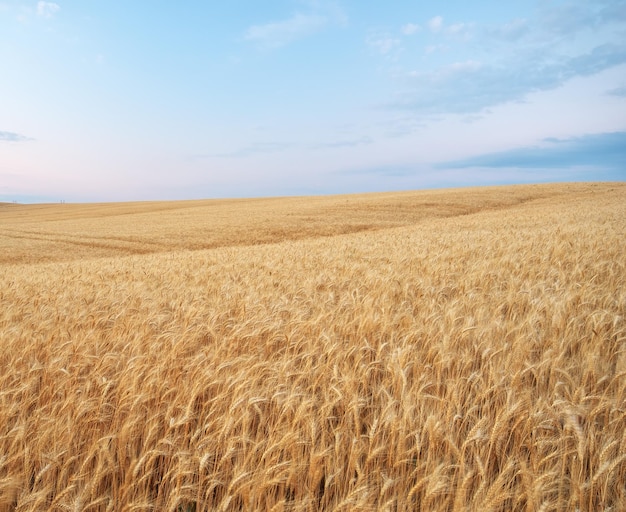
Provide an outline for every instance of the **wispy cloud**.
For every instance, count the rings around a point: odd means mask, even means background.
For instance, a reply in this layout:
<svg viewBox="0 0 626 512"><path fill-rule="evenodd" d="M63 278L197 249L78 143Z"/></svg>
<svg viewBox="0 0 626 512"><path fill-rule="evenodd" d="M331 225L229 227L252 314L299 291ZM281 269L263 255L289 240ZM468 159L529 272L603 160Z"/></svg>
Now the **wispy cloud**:
<svg viewBox="0 0 626 512"><path fill-rule="evenodd" d="M539 24L544 30L564 36L570 36L581 31L597 29L602 27L626 22L626 2L622 0L597 0L593 2L586 2L579 0L570 0L562 3L555 3L545 2L540 11L538 19Z"/></svg>
<svg viewBox="0 0 626 512"><path fill-rule="evenodd" d="M444 23L444 18L441 16L435 16L428 21L427 25L430 31L434 34L444 34L448 36L452 36L461 37L459 36L467 37L474 23L457 22L450 24Z"/></svg>
<svg viewBox="0 0 626 512"><path fill-rule="evenodd" d="M222 153L207 155L200 155L195 158L244 158L261 154L270 153L274 153L284 151L294 147L294 143L280 142L269 142L265 143L256 143L233 151Z"/></svg>
<svg viewBox="0 0 626 512"><path fill-rule="evenodd" d="M433 33L437 33L441 31L443 26L443 17L441 16L436 16L429 20L428 23L429 28Z"/></svg>
<svg viewBox="0 0 626 512"><path fill-rule="evenodd" d="M547 4L541 14L540 19L541 24L552 33L569 34L583 27L595 24L595 16L591 17L588 9L576 2L568 2L560 4L554 5Z"/></svg>
<svg viewBox="0 0 626 512"><path fill-rule="evenodd" d="M612 170L621 173L622 178L626 179L626 132L614 132L610 133L592 134L566 139L544 139L540 145L513 149L506 151L480 155L457 161L438 163L435 168L444 169L477 168L518 168L533 169L566 168L586 166Z"/></svg>
<svg viewBox="0 0 626 512"><path fill-rule="evenodd" d="M460 160L430 165L418 162L412 163L392 163L341 169L333 173L339 176L379 177L392 180L397 179L409 179L411 186L419 187L430 186L451 186L501 184L512 183L530 183L552 181L568 181L586 179L591 175L594 180L621 181L626 180L626 131L612 133L592 134L566 139L544 139L537 146L512 149L508 151L479 155Z"/></svg>
<svg viewBox="0 0 626 512"><path fill-rule="evenodd" d="M606 94L611 96L622 97L626 98L626 85L624 85L607 91Z"/></svg>
<svg viewBox="0 0 626 512"><path fill-rule="evenodd" d="M316 14L304 14L298 13L289 18L284 20L272 22L264 24L251 26L246 32L244 38L254 43L263 48L268 49L278 48L319 31L329 23L329 19L324 16Z"/></svg>
<svg viewBox="0 0 626 512"><path fill-rule="evenodd" d="M19 142L33 140L33 139L17 133L5 131L0 131L0 141L11 142Z"/></svg>
<svg viewBox="0 0 626 512"><path fill-rule="evenodd" d="M449 64L434 71L414 71L407 74L409 88L402 99L396 101L389 105L392 109L404 109L424 114L459 113L463 114L480 112L484 109L503 103L523 100L528 93L556 88L575 77L592 75L626 62L626 44L617 45L608 43L596 47L589 52L571 57L551 58L542 59L536 52L530 52L513 64L506 62L499 64L482 63L471 60Z"/></svg>
<svg viewBox="0 0 626 512"><path fill-rule="evenodd" d="M600 3L601 7L598 15L599 21L607 23L621 23L626 22L626 2L623 0L605 0Z"/></svg>
<svg viewBox="0 0 626 512"><path fill-rule="evenodd" d="M389 177L399 177L412 176L418 174L420 170L423 170L423 166L414 164L390 164L384 165L358 167L343 169L334 172L333 174L346 176L359 175L371 175Z"/></svg>
<svg viewBox="0 0 626 512"><path fill-rule="evenodd" d="M37 7L36 11L38 16L49 18L53 16L60 10L60 6L53 2L40 1L37 3Z"/></svg>
<svg viewBox="0 0 626 512"><path fill-rule="evenodd" d="M467 23L459 22L445 27L445 33L451 36L467 38L471 35L471 31L472 25L471 23Z"/></svg>
<svg viewBox="0 0 626 512"><path fill-rule="evenodd" d="M220 153L196 155L192 158L195 160L210 158L245 158L264 154L277 153L299 148L302 149L308 147L294 142L258 142L241 148L226 152ZM365 136L352 139L342 139L311 145L307 149L317 150L348 148L372 144L374 141L368 136Z"/></svg>
<svg viewBox="0 0 626 512"><path fill-rule="evenodd" d="M335 149L351 147L356 147L365 145L369 145L373 143L373 139L368 136L364 136L359 138L346 140L341 140L330 142L318 144L311 147L313 149Z"/></svg>
<svg viewBox="0 0 626 512"><path fill-rule="evenodd" d="M529 94L556 89L575 78L591 76L626 63L626 44L623 35L626 31L626 0L598 0L594 3L583 0L565 0L561 2L541 2L537 8L522 17L513 18L495 25L464 21L448 23L440 14L421 24L428 33L421 34L423 57L420 61L410 54L415 50L404 48L405 36L414 30L414 24L403 25L397 34L384 34L368 38L368 45L387 58L392 58L399 63L389 72L396 85L393 98L384 103L391 110L403 111L423 118L429 115L462 114L480 114L493 107L507 103L525 101ZM608 95L624 97L626 92L622 86L607 91ZM413 69L402 66L398 58L401 51L404 62L412 61Z"/></svg>
<svg viewBox="0 0 626 512"><path fill-rule="evenodd" d="M433 120L422 118L418 119L414 116L410 115L403 115L393 118L385 120L378 124L382 129L384 134L388 137L395 138L399 138L407 136L424 129L428 126L428 122Z"/></svg>
<svg viewBox="0 0 626 512"><path fill-rule="evenodd" d="M495 27L490 27L485 30L488 37L512 42L520 39L529 32L530 28L527 19L517 18Z"/></svg>
<svg viewBox="0 0 626 512"><path fill-rule="evenodd" d="M378 53L382 55L389 55L392 51L397 50L401 48L401 43L400 39L387 35L375 35L367 38L367 44Z"/></svg>
<svg viewBox="0 0 626 512"><path fill-rule="evenodd" d="M428 45L424 47L424 54L426 55L430 55L438 52L442 52L449 48L445 45L441 44L435 44L433 45ZM411 75L415 72L410 72L409 75Z"/></svg>
<svg viewBox="0 0 626 512"><path fill-rule="evenodd" d="M420 25L412 23L408 23L401 27L401 29L402 33L407 36L412 35L420 31L421 31L421 29Z"/></svg>

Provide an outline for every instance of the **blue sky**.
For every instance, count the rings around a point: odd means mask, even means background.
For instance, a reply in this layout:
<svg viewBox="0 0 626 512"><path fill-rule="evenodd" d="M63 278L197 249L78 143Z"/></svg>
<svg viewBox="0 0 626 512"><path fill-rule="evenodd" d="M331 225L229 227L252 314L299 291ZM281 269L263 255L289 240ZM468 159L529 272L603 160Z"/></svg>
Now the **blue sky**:
<svg viewBox="0 0 626 512"><path fill-rule="evenodd" d="M626 179L626 0L450 1L444 2L328 0L136 2L59 0L51 1L0 0L0 201L109 201L341 193L509 183Z"/></svg>

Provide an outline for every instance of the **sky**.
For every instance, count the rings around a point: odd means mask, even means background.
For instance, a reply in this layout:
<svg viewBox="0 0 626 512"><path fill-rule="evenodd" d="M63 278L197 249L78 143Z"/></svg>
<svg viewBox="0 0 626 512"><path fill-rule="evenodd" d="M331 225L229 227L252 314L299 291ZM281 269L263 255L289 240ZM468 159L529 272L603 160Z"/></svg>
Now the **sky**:
<svg viewBox="0 0 626 512"><path fill-rule="evenodd" d="M441 2L350 0L253 0L164 2L100 0L0 0L0 201L35 202L74 202L216 198L351 193L504 184L574 181L624 181L626 177L626 0L447 1Z"/></svg>

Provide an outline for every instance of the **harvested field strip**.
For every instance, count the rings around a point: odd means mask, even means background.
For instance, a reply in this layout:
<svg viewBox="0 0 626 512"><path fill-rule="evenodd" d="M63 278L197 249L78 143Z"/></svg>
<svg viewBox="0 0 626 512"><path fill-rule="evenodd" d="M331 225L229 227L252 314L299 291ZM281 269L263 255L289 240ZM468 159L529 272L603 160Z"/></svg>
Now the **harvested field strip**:
<svg viewBox="0 0 626 512"><path fill-rule="evenodd" d="M412 225L436 218L471 214L484 210L507 209L526 202L556 201L565 196L585 197L603 192L614 185L562 185L558 187L547 185L444 191L410 192L303 198L274 198L247 200L233 200L91 204L6 205L0 209L0 237L32 236L41 237L29 245L15 240L2 240L6 249L0 255L0 264L55 261L177 250L195 250L229 246L254 245L323 236ZM69 251L67 245L77 239L85 245L78 251Z"/></svg>
<svg viewBox="0 0 626 512"><path fill-rule="evenodd" d="M14 231L5 229L0 236L8 238L48 242L52 244L71 244L95 248L114 249L118 249L120 254L129 253L138 253L155 252L161 245L156 242L149 240L140 240L127 237L121 237L109 236L105 238L91 237L80 234L68 233L51 233L40 231ZM147 247L156 245L156 249L151 250Z"/></svg>

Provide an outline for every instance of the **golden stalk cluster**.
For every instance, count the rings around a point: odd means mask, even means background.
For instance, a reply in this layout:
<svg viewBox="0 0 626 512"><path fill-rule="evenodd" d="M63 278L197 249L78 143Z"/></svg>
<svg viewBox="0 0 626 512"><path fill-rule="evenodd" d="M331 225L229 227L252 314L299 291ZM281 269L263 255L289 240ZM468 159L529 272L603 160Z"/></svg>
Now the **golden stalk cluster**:
<svg viewBox="0 0 626 512"><path fill-rule="evenodd" d="M626 506L626 184L554 185L317 198L133 205L51 205L38 217L19 216L31 206L0 205L0 242L20 256L4 255L0 270L0 510L13 511L318 511L619 511ZM88 244L95 240L112 240L105 252ZM116 239L110 235L122 225L126 231Z"/></svg>

